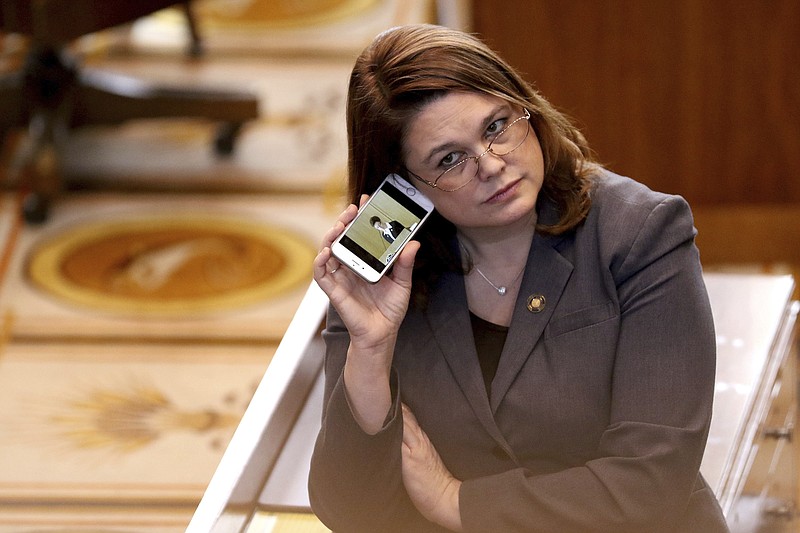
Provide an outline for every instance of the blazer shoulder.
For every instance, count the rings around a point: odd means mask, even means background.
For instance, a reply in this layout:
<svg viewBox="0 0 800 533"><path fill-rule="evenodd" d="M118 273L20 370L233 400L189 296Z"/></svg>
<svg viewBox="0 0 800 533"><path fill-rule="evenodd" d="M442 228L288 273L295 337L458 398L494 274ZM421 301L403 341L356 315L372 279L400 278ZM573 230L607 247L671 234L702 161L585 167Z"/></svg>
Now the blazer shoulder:
<svg viewBox="0 0 800 533"><path fill-rule="evenodd" d="M689 205L681 196L657 192L629 178L603 170L596 176L592 194L592 204L590 212L583 226L577 231L575 247L595 249L616 276L625 276L667 256L686 245L693 245L696 230Z"/></svg>
<svg viewBox="0 0 800 533"><path fill-rule="evenodd" d="M619 175L602 168L593 178L594 183L591 191L592 207L601 210L610 209L616 211L640 211L649 212L658 205L666 201L674 201L680 203L685 203L684 199L679 196L655 191L643 184L628 177Z"/></svg>
<svg viewBox="0 0 800 533"><path fill-rule="evenodd" d="M630 178L618 175L606 170L602 170L596 174L591 192L592 205L584 225L589 228L593 227L601 235L610 235L619 238L625 235L632 237L638 235L646 225L667 226L677 226L692 233L694 222L689 205L682 196L653 191L645 185Z"/></svg>

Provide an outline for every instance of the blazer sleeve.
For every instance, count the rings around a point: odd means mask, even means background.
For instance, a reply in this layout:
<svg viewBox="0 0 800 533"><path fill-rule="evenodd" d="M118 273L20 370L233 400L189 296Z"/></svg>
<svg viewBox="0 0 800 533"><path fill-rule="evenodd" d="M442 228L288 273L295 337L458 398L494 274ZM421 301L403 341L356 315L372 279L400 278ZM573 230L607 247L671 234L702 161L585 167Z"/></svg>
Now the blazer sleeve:
<svg viewBox="0 0 800 533"><path fill-rule="evenodd" d="M704 503L719 507L699 474L711 416L716 353L713 323L694 238L695 231L688 205L681 197L670 196L659 203L644 216L629 221L630 227L639 227L626 242L618 244L614 259L608 266L616 288L620 309L620 320L611 391L611 419L599 442L596 458L580 466L538 476L522 468L463 482L460 494L462 520L466 531L591 532L726 531L721 514L716 514L713 529L684 529L679 520L688 514L693 492L706 491Z"/></svg>
<svg viewBox="0 0 800 533"><path fill-rule="evenodd" d="M399 395L399 377L393 368L391 377L392 405L382 430L374 435L368 435L358 425L351 411L343 381L343 369L349 342L349 336L340 318L331 306L323 335L326 345L325 370L325 386L322 422L312 457L308 485L312 510L325 525L338 533L361 532L423 531L422 527L414 528L415 524L429 524L413 505L404 488L401 469L402 417Z"/></svg>

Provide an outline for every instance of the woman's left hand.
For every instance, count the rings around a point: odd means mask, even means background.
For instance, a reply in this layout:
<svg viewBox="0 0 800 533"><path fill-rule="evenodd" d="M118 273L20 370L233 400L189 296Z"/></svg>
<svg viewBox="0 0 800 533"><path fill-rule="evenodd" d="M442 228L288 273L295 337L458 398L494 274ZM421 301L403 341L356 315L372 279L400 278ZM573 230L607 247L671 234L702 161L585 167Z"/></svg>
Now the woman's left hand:
<svg viewBox="0 0 800 533"><path fill-rule="evenodd" d="M407 492L419 512L429 520L454 531L462 531L459 506L459 491L461 482L452 475L442 461L438 453L408 407L403 404L402 477Z"/></svg>

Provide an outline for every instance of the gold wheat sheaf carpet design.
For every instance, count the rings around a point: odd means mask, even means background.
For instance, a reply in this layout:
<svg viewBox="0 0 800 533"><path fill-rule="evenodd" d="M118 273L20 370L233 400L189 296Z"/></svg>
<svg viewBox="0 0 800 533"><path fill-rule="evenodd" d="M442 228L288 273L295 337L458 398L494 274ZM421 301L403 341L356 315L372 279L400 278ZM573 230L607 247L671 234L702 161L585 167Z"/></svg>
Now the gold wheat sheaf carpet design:
<svg viewBox="0 0 800 533"><path fill-rule="evenodd" d="M151 315L181 315L233 309L264 301L307 281L315 251L305 239L285 230L247 221L198 215L175 218L148 218L114 222L98 222L68 229L34 250L27 264L27 275L37 287L71 303L109 312Z"/></svg>
<svg viewBox="0 0 800 533"><path fill-rule="evenodd" d="M64 196L55 205L48 224L27 227L14 216L19 205L11 195L0 196L0 243L4 250L2 289L0 293L4 335L0 358L0 533L83 531L170 533L183 531L207 485L309 282L316 245L333 217L322 196L155 194L133 195L96 193Z"/></svg>

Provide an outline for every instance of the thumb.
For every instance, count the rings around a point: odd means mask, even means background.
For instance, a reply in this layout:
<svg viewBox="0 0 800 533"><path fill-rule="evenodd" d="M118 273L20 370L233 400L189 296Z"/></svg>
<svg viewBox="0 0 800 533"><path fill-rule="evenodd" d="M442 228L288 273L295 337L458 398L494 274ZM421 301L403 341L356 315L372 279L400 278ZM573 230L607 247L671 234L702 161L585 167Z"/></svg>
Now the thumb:
<svg viewBox="0 0 800 533"><path fill-rule="evenodd" d="M420 247L420 242L412 240L405 246L393 265L392 278L395 282L401 283L410 287L412 277L413 267L416 255Z"/></svg>

